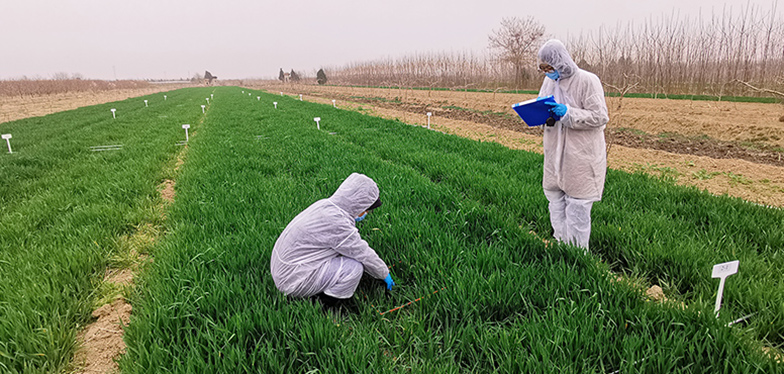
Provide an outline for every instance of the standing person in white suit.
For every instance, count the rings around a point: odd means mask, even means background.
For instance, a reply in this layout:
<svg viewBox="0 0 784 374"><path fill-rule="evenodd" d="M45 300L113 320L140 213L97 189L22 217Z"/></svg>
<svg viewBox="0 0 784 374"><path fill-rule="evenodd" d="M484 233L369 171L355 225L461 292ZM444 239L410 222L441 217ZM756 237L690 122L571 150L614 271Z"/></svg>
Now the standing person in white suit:
<svg viewBox="0 0 784 374"><path fill-rule="evenodd" d="M539 97L554 96L556 103L547 103L552 107L550 111L556 121L544 127L543 143L544 153L543 188L549 203L550 218L555 239L581 247L588 251L591 226L590 212L594 202L601 200L604 187L606 171L606 150L604 130L609 119L602 84L597 76L578 67L560 41L550 39L539 50L540 69L546 76L539 92Z"/></svg>
<svg viewBox="0 0 784 374"><path fill-rule="evenodd" d="M348 299L352 297L365 271L375 278L384 280L388 289L395 285L390 275L387 265L360 236L356 223L364 219L369 212L381 205L378 186L372 179L362 174L352 173L340 186L331 197L317 201L299 214L288 224L275 243L271 258L271 273L277 288L288 296L298 298L317 296L328 306L334 306L338 300Z"/></svg>

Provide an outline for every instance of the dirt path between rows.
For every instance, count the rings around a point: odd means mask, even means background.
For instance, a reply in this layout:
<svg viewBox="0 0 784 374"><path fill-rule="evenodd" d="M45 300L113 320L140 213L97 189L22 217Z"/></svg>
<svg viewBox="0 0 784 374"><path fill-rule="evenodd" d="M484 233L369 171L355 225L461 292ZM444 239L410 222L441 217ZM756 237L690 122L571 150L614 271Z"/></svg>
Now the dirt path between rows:
<svg viewBox="0 0 784 374"><path fill-rule="evenodd" d="M755 148L745 148L739 145L741 139L748 140L745 132L732 132L726 117L737 118L736 109L748 115L778 108L779 104L720 103L626 98L623 105L646 114L615 113L614 122L637 118L634 123L641 125L645 116L660 120L675 106L682 111L695 111L713 107L723 108L715 113L715 127L708 126L708 119L701 123L698 129L682 127L680 132L645 133L642 126L608 132L608 141L613 143L608 154L608 167L631 172L643 172L671 180L681 185L691 185L718 195L727 195L741 198L758 204L784 207L784 165L781 161L780 142L777 138L784 133L784 125L775 119L748 126L767 134L767 141L759 140L754 143ZM437 92L418 91L406 90L412 97L406 98L401 91L363 88L275 85L257 87L273 93L283 92L288 95L302 95L305 100L332 105L332 98L338 101L338 107L422 126L427 122L426 111L432 111L431 126L437 130L477 140L497 142L511 148L541 153L541 129L528 127L507 113L492 111L488 102L498 102L500 94L489 93ZM508 95L507 104L529 99L532 95ZM610 99L607 106L618 106ZM653 105L665 106L660 111ZM499 109L497 103L492 108ZM701 132L700 137L692 137Z"/></svg>

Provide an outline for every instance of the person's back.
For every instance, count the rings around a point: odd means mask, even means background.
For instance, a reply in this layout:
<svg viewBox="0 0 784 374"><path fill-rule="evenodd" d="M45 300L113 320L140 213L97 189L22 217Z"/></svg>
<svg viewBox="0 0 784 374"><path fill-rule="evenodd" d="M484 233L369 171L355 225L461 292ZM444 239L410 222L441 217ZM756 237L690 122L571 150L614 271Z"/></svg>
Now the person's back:
<svg viewBox="0 0 784 374"><path fill-rule="evenodd" d="M346 228L339 222L343 220L350 220L349 224L353 226L354 220L343 215L339 208L330 203L328 199L323 199L314 203L294 218L279 237L273 249L271 264L272 275L278 289L288 295L295 297L303 297L318 294L316 281L319 277L323 267L333 258L339 256L338 252L332 250L338 243L339 237L336 233L343 232ZM316 264L323 265L318 268ZM303 263L307 266L299 265Z"/></svg>

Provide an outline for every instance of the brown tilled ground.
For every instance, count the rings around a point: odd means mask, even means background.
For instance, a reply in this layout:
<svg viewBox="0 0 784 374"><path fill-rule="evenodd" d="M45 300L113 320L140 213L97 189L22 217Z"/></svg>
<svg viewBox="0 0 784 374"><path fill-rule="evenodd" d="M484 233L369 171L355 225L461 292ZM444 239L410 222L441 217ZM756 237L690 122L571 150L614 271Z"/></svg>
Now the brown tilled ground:
<svg viewBox="0 0 784 374"><path fill-rule="evenodd" d="M681 185L693 185L719 195L725 194L765 205L784 207L784 162L782 158L784 143L784 122L778 121L784 109L781 104L742 103L624 98L619 111L619 98L608 98L611 121L606 131L609 146L608 167L629 171L640 171L673 179ZM265 85L257 87L276 94L280 92L291 95L304 94L304 99L332 105L331 99L337 99L339 107L388 118L396 118L410 124L423 125L427 122L426 112L432 112L431 125L438 130L478 140L498 142L511 148L541 152L541 128L527 128L512 110L511 104L533 98L534 95L386 89L297 85Z"/></svg>

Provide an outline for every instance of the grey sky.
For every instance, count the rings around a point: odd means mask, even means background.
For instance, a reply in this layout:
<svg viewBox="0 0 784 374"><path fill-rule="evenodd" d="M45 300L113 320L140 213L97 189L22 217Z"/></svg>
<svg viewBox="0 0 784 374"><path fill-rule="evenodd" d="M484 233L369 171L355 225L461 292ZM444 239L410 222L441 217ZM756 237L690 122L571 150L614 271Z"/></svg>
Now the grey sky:
<svg viewBox="0 0 784 374"><path fill-rule="evenodd" d="M226 0L222 1L184 0L0 0L0 35L4 36L0 49L0 79L37 76L48 78L57 72L80 73L88 78L109 79L121 79L186 77L205 69L222 78L276 77L279 68L296 70L311 74L321 66L338 66L352 62L400 56L417 52L466 51L485 52L488 34L498 27L502 18L534 16L555 37L597 30L600 26L668 16L674 11L683 16L720 12L725 5L738 14L749 0L659 0L655 1L595 0L528 1L520 0L396 0L392 1L354 0L310 1ZM768 12L777 0L751 0L751 4Z"/></svg>

